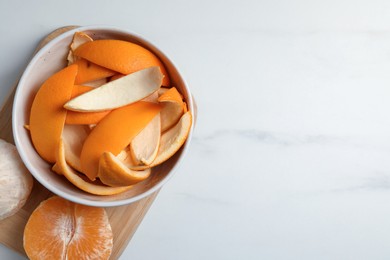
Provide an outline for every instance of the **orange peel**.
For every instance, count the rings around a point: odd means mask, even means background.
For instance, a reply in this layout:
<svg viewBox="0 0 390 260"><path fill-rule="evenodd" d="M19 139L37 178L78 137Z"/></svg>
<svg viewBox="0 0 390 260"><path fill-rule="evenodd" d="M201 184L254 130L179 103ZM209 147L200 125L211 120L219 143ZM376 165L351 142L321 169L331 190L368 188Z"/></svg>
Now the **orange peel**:
<svg viewBox="0 0 390 260"><path fill-rule="evenodd" d="M107 115L110 111L109 109L108 111L94 112L87 112L67 111L66 117L65 124L86 125L92 124L96 124ZM79 85L74 85L72 93L71 98L73 98L90 91L95 88L92 88L94 87Z"/></svg>
<svg viewBox="0 0 390 260"><path fill-rule="evenodd" d="M90 181L85 180L74 170L66 164L64 145L63 140L61 139L56 153L57 161L55 165L53 166L53 170L55 170L59 173L65 176L67 180L80 189L86 192L97 195L112 195L124 192L132 188L132 186L114 187L110 187L97 184L89 182Z"/></svg>
<svg viewBox="0 0 390 260"><path fill-rule="evenodd" d="M173 87L166 91L158 98L158 102L159 102L165 105L161 111L161 131L164 132L169 129L179 121L184 112L184 108L183 104L184 104L182 97L175 87Z"/></svg>
<svg viewBox="0 0 390 260"><path fill-rule="evenodd" d="M98 176L102 183L113 187L129 185L133 185L146 179L150 176L151 169L146 169L142 171L135 171L130 169L111 153L109 152L104 152L100 158L99 163L99 171Z"/></svg>
<svg viewBox="0 0 390 260"><path fill-rule="evenodd" d="M110 257L113 247L113 234L105 208L92 207L74 203L57 196L54 196L40 203L30 216L24 229L23 238L23 247L29 259L34 260L57 259L93 259L106 260Z"/></svg>
<svg viewBox="0 0 390 260"><path fill-rule="evenodd" d="M153 66L159 66L164 76L162 85L169 86L170 84L169 76L163 64L157 56L145 48L137 44L126 41L107 39L84 43L74 51L74 55L81 57L101 66L126 75Z"/></svg>
<svg viewBox="0 0 390 260"><path fill-rule="evenodd" d="M191 128L192 122L192 116L190 110L182 116L177 124L173 127L161 135L159 150L156 157L154 161L150 165L136 166L128 166L133 170L142 170L156 166L161 164L166 161L174 155L181 147L185 142L187 138Z"/></svg>
<svg viewBox="0 0 390 260"><path fill-rule="evenodd" d="M68 61L68 65L70 65L76 61L77 59L77 58L74 54L74 52L78 47L87 42L92 42L93 40L90 36L83 32L75 32L75 34L73 36L72 43L70 44L70 48L67 59Z"/></svg>
<svg viewBox="0 0 390 260"><path fill-rule="evenodd" d="M110 77L115 74L117 73L113 71L95 64L88 61L84 59L81 58L76 61L73 63L78 65L79 69L75 80L75 84L80 84Z"/></svg>
<svg viewBox="0 0 390 260"><path fill-rule="evenodd" d="M107 83L108 82L107 78L102 78L102 79L86 82L81 85L86 86L87 86L95 88L99 87Z"/></svg>
<svg viewBox="0 0 390 260"><path fill-rule="evenodd" d="M55 163L55 152L58 146L59 141L61 137L62 131L65 121L67 112L62 106L70 99L78 67L75 65L70 65L53 75L43 83L36 95L32 104L30 115L30 131L33 144L39 155L45 160L51 163Z"/></svg>
<svg viewBox="0 0 390 260"><path fill-rule="evenodd" d="M62 138L64 145L66 162L74 169L81 172L81 167L80 156L84 141L87 137L90 131L88 126L80 125L65 125L62 134Z"/></svg>
<svg viewBox="0 0 390 260"><path fill-rule="evenodd" d="M151 67L128 75L119 79L110 82L72 99L63 106L69 110L85 112L92 112L108 110L121 107L138 101L150 95L161 87L162 74L159 67Z"/></svg>
<svg viewBox="0 0 390 260"><path fill-rule="evenodd" d="M138 165L148 165L152 163L155 158L156 158L160 142L161 130L161 123L160 114L157 114L141 132L131 141L130 146L131 155L134 162Z"/></svg>
<svg viewBox="0 0 390 260"><path fill-rule="evenodd" d="M100 156L105 152L110 152L116 155L127 146L142 129L159 113L161 109L160 105L149 102L140 101L130 105L123 107L114 110L101 120L93 129L85 141L81 153L81 164L82 172L91 180L95 180L98 173L98 167Z"/></svg>

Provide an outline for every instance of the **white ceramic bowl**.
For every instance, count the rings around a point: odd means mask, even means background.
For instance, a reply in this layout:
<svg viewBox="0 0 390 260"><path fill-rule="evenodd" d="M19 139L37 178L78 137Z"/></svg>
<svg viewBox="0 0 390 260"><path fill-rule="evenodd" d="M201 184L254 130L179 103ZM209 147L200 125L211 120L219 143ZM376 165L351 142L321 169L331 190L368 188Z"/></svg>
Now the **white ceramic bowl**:
<svg viewBox="0 0 390 260"><path fill-rule="evenodd" d="M158 56L164 64L169 74L172 83L183 95L188 105L189 110L195 115L193 100L189 88L176 67L170 59L161 51L151 43L140 36L126 30L107 26L87 26L77 28L66 32L55 38L36 53L24 72L18 84L14 100L12 124L15 143L23 161L32 174L41 184L54 193L71 201L87 205L103 207L125 205L139 200L147 196L161 188L168 179L172 176L187 150L192 136L193 126L186 142L179 152L163 164L154 168L150 177L146 180L134 186L134 188L128 191L117 195L103 196L94 195L84 192L73 185L64 178L51 171L51 165L46 162L38 155L33 146L28 132L24 128L24 124L28 124L31 105L35 94L43 82L51 75L66 66L66 58L74 32L78 31L82 31L87 33L95 39L117 39L129 41L140 45L148 49Z"/></svg>

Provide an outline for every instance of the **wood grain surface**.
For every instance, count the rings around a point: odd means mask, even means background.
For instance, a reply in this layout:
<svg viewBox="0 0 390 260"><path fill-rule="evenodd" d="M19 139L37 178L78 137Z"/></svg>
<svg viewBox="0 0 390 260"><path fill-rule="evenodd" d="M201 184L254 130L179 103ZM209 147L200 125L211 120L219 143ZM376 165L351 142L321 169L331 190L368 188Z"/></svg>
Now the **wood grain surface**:
<svg viewBox="0 0 390 260"><path fill-rule="evenodd" d="M135 203L129 205L123 206L106 208L112 228L114 236L114 245L112 254L110 259L118 259L129 242L136 230L158 193L158 191ZM38 206L40 202L53 195L51 192L35 181L33 190L25 206L18 212L14 215L1 221L0 222L0 243L21 254L26 255L23 246L23 233L26 222L34 209ZM12 126L12 107L15 90L17 83L15 87L2 108L0 114L0 138L13 143ZM62 33L74 28L78 26L68 26L57 29L44 38L37 48L37 51L47 43Z"/></svg>

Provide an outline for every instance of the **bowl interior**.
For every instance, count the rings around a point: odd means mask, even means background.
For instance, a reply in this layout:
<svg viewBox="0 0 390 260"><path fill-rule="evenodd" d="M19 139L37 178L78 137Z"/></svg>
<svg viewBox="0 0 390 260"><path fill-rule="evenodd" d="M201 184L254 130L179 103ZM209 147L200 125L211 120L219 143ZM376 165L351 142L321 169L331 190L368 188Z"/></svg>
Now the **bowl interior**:
<svg viewBox="0 0 390 260"><path fill-rule="evenodd" d="M27 167L36 179L53 193L75 202L93 206L116 206L131 203L140 199L159 189L172 173L175 168L187 149L191 136L192 128L186 143L181 150L166 162L161 165L154 168L150 177L146 180L135 185L133 189L117 195L105 196L98 196L87 193L79 189L69 182L62 176L60 176L51 171L51 165L47 163L38 155L33 146L28 132L24 128L24 124L28 124L31 105L35 95L42 83L51 75L66 66L66 58L73 35L75 31L83 31L90 35L93 39L117 39L124 40L136 43L148 49L157 55L165 65L171 79L172 85L178 88L187 102L190 111L194 114L193 107L192 98L185 82L172 62L159 50L153 45L141 37L126 31L113 28L80 27L76 29L69 31L54 39L39 51L33 58L22 76L17 88L14 101L13 116L13 128L15 143L23 160Z"/></svg>

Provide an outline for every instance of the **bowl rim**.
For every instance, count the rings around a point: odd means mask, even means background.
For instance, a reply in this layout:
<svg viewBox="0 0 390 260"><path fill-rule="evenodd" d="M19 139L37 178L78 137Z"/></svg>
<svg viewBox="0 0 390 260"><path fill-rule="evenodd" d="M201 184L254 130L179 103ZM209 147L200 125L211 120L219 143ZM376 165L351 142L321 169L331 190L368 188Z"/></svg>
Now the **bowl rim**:
<svg viewBox="0 0 390 260"><path fill-rule="evenodd" d="M195 122L193 117L193 122L185 144L182 147L181 153L177 161L166 176L154 186L147 190L133 197L109 201L90 200L72 195L62 191L52 184L44 179L30 162L28 157L24 150L16 130L18 123L15 116L12 116L12 129L15 145L23 162L35 179L47 189L55 194L73 202L90 206L103 207L110 207L126 205L136 202L150 195L158 190L167 183L177 170L188 151L192 136ZM108 30L114 32L125 34L140 40L144 43L156 50L168 60L181 78L183 85L188 95L187 101L189 109L194 117L196 116L194 113L194 104L192 95L187 83L182 74L176 65L168 55L142 36L127 29L109 25L90 25L73 28L59 35L50 41L34 54L23 73L16 87L12 110L12 115L16 115L18 107L21 88L19 86L23 85L35 64L43 54L47 52L52 46L78 31ZM95 195L97 199L101 195Z"/></svg>

